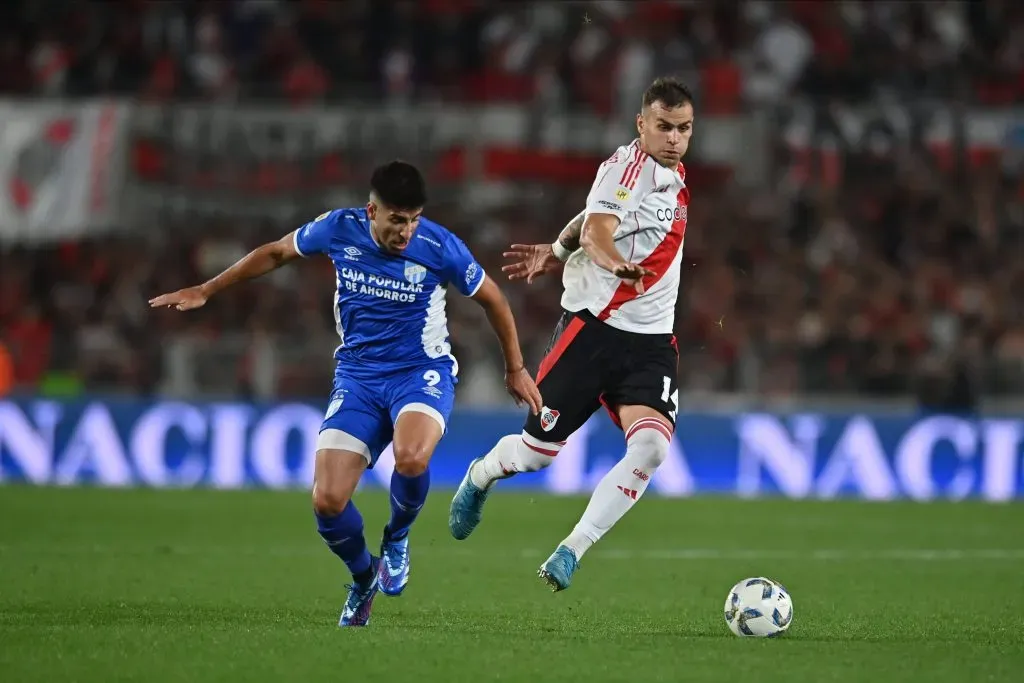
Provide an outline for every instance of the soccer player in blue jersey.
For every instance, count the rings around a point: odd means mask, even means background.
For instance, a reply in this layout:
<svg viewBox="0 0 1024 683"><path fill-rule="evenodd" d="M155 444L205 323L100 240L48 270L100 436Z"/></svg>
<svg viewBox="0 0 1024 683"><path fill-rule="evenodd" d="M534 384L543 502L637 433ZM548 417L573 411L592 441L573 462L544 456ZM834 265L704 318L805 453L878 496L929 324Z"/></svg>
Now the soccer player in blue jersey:
<svg viewBox="0 0 1024 683"><path fill-rule="evenodd" d="M533 379L525 368L511 307L497 285L487 276L462 241L445 228L421 216L426 200L425 184L417 168L397 160L374 170L367 207L328 211L282 239L259 247L222 273L203 284L151 299L151 307L173 307L180 311L198 308L217 292L233 284L265 274L297 258L325 254L333 261L337 275L334 315L341 343L334 354L337 361L333 390L318 439L312 497L319 533L332 552L343 560L354 578L338 625L366 626L377 591L399 596L409 580L409 530L425 502L429 485L428 463L445 430L453 404L458 365L449 346L444 297L449 284L482 305L502 347L506 370L506 388L518 403L526 402L535 414L543 403ZM363 519L351 499L361 475L392 441L396 465L390 487L391 516L383 532L379 557L371 555L364 536Z"/></svg>

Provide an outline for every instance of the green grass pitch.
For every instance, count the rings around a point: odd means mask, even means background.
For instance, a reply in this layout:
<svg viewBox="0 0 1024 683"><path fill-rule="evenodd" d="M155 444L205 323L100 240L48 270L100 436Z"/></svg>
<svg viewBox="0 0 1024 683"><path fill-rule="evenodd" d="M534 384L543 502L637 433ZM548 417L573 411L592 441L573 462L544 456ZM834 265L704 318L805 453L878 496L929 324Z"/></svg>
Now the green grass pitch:
<svg viewBox="0 0 1024 683"><path fill-rule="evenodd" d="M581 514L586 499L496 492L475 535L463 543L449 539L446 524L449 491L434 491L412 536L413 577L403 597L378 596L369 629L336 628L347 575L316 535L307 493L59 489L0 487L0 680L13 682L384 681L398 683L509 681L610 681L959 682L1024 680L1024 505L747 501L719 498L676 500L647 497L584 560L569 591L553 595L536 576L536 568ZM721 615L727 591L736 580L761 574L775 578L790 588L796 613L790 632L777 640L738 639L729 632ZM386 517L387 495L371 491L357 495L374 547Z"/></svg>

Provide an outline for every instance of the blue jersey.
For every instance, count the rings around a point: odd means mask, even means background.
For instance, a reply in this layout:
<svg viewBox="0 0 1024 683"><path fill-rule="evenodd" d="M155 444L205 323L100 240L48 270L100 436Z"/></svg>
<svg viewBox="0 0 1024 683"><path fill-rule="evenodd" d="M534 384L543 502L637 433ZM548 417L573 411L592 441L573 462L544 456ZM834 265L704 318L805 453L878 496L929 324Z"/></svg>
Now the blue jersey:
<svg viewBox="0 0 1024 683"><path fill-rule="evenodd" d="M421 366L436 365L439 359L450 358L453 374L457 373L457 364L451 352L447 327L445 296L449 283L465 296L475 295L485 279L483 270L460 239L439 224L422 217L409 245L400 253L390 253L380 247L372 235L365 209L338 209L321 215L296 231L294 244L298 253L305 257L323 253L330 257L336 270L337 288L334 300L334 316L341 343L335 354L341 370L379 374Z"/></svg>

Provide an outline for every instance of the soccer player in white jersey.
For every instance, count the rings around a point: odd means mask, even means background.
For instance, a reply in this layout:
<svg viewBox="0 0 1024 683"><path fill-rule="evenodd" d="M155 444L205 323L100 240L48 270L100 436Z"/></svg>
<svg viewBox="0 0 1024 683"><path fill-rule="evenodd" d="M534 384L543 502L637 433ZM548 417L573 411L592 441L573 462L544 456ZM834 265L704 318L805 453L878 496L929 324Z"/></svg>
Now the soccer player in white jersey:
<svg viewBox="0 0 1024 683"><path fill-rule="evenodd" d="M539 574L555 591L567 589L584 553L622 518L646 490L652 475L668 454L676 417L678 352L673 330L689 196L681 159L688 149L694 118L692 95L684 85L674 79L658 79L646 90L636 122L639 138L617 150L598 170L583 211L568 224L554 244L514 245L506 255L518 260L504 268L510 279L531 280L564 264L562 305L564 312L536 378L545 403L539 414L527 416L522 434L503 436L490 452L472 462L451 504L449 527L455 539L466 539L479 523L486 498L498 480L548 467L569 438L602 404L625 433L626 455L598 484L579 523L540 567Z"/></svg>
<svg viewBox="0 0 1024 683"><path fill-rule="evenodd" d="M459 366L451 352L445 314L445 294L450 285L483 307L501 345L506 365L506 388L518 402L526 402L536 414L542 399L523 362L512 312L505 297L457 236L421 215L427 197L421 173L411 165L397 160L375 169L366 207L329 210L283 238L260 247L205 284L156 297L150 301L152 307L170 306L182 311L202 307L210 296L233 284L265 274L295 259L320 255L330 258L336 270L334 314L340 340L333 389L317 443L312 497L318 532L330 550L344 562L353 578L338 625L366 626L377 590L394 597L402 593L409 579L409 533L426 499L429 486L428 462L448 426ZM351 499L358 482L389 443L393 443L395 466L390 489L391 516L383 531L379 557L370 553L364 534L363 518Z"/></svg>

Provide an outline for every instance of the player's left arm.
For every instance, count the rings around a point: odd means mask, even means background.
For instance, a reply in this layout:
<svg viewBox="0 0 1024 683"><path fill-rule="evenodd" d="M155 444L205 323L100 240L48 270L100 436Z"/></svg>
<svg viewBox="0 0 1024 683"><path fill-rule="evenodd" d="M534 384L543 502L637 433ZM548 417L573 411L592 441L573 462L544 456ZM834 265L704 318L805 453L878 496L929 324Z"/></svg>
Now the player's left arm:
<svg viewBox="0 0 1024 683"><path fill-rule="evenodd" d="M649 180L643 168L648 159L639 147L633 147L628 155L623 148L611 159L600 167L587 199L579 244L593 264L612 273L617 277L633 283L639 293L643 293L643 277L654 273L640 264L628 261L617 249L614 237L619 225L629 214L638 210Z"/></svg>
<svg viewBox="0 0 1024 683"><path fill-rule="evenodd" d="M525 362L520 348L515 320L509 304L503 293L493 280L484 276L480 286L471 298L484 309L489 322L499 341L503 353L506 374L515 374L525 368Z"/></svg>
<svg viewBox="0 0 1024 683"><path fill-rule="evenodd" d="M526 369L520 346L514 317L507 299L494 281L489 278L463 242L451 234L445 246L446 278L464 295L471 298L483 308L490 324L499 341L504 356L506 388L518 404L524 400L536 415L542 407L541 396L532 378Z"/></svg>
<svg viewBox="0 0 1024 683"><path fill-rule="evenodd" d="M506 388L516 401L517 405L522 401L526 402L534 414L538 414L542 406L542 401L540 393L526 368L520 346L514 317L507 299L494 281L484 275L481 283L472 298L484 309L489 322L499 341L504 356Z"/></svg>

